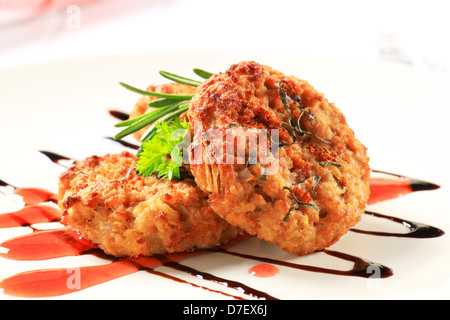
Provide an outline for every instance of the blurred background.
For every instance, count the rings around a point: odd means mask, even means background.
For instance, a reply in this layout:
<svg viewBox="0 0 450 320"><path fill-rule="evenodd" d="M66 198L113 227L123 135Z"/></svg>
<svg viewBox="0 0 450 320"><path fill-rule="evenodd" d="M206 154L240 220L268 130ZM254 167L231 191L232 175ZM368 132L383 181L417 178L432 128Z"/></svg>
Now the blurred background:
<svg viewBox="0 0 450 320"><path fill-rule="evenodd" d="M224 1L202 0L0 0L0 68L41 61L115 53L176 51L251 51L275 53L282 52L362 61L389 60L437 72L450 73L450 20L448 16L447 1L430 0L422 1L371 0L367 1L343 0L339 1L325 0L306 1L302 0L228 0Z"/></svg>

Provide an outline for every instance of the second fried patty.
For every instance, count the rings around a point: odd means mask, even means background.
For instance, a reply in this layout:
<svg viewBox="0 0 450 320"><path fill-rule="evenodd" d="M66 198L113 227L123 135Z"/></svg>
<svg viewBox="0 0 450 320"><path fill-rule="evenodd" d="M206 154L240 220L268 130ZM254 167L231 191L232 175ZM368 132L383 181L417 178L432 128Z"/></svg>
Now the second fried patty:
<svg viewBox="0 0 450 320"><path fill-rule="evenodd" d="M60 176L59 187L60 206L63 211L63 222L80 231L83 236L96 244L107 253L116 256L144 256L192 250L220 245L236 237L240 232L239 228L233 227L214 213L208 202L208 194L200 190L192 179L177 181L162 180L154 176L144 178L136 174L135 170L128 170L134 167L136 160L135 156L127 152L116 154L109 154L101 157L93 156L78 162Z"/></svg>

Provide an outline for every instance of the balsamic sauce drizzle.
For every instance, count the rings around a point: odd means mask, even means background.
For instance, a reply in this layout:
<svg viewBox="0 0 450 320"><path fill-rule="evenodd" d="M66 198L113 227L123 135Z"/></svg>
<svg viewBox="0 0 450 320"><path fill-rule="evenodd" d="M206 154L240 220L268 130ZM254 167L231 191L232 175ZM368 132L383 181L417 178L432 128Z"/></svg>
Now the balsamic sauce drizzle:
<svg viewBox="0 0 450 320"><path fill-rule="evenodd" d="M245 300L242 297L229 294L219 290L214 290L210 288L198 285L194 283L186 281L182 279L162 272L156 271L153 269L146 269L145 268L146 272L168 279L177 282L185 284L198 288L223 295L226 296L233 298L237 300ZM257 298L261 298L263 297L259 297Z"/></svg>
<svg viewBox="0 0 450 320"><path fill-rule="evenodd" d="M299 270L346 276L353 276L367 278L371 277L371 273L369 271L375 268L379 268L379 278L386 278L392 276L393 272L389 267L364 259L340 252L325 249L320 252L322 252L341 259L353 262L354 264L353 268L349 270L337 270L300 264L268 258L239 253L220 248L213 248L211 251L223 253L247 259L251 259L271 264L274 264Z"/></svg>
<svg viewBox="0 0 450 320"><path fill-rule="evenodd" d="M0 179L0 187L10 187L14 189L18 189L16 187Z"/></svg>
<svg viewBox="0 0 450 320"><path fill-rule="evenodd" d="M158 255L154 257L156 257L164 266L172 268L179 271L185 272L198 278L216 283L230 287L239 291L242 293L254 298L270 300L278 300L278 299L264 292L257 290L237 281L231 280L216 276L206 272L202 272L190 267L171 260L163 255Z"/></svg>
<svg viewBox="0 0 450 320"><path fill-rule="evenodd" d="M129 119L129 114L121 111L115 110L109 110L109 114L113 117L119 120L124 121Z"/></svg>
<svg viewBox="0 0 450 320"><path fill-rule="evenodd" d="M233 295L193 283L171 275L158 271L134 258L120 258L109 256L88 241L82 238L75 230L66 228L47 231L40 230L33 227L34 220L26 218L32 217L51 222L60 221L60 213L51 211L47 205L46 209L43 204L26 204L24 209L12 213L0 214L0 218L10 219L17 226L29 227L33 230L33 234L42 235L46 232L61 239L74 249L75 255L90 254L106 259L114 263L124 261L136 266L137 270L144 270L149 273L163 277L167 279L227 296L237 299L243 299L242 297ZM300 270L344 276L371 278L372 274L371 270L378 269L378 278L386 278L393 275L393 270L384 265L344 253L326 249L320 252L337 258L353 262L353 267L349 270L337 270L300 264L231 251L224 247L218 247L196 251L198 254L214 252L262 262ZM157 255L151 258L160 265L171 268L201 279L222 285L234 289L243 294L252 298L273 300L277 299L269 294L258 290L236 281L219 277L209 273L197 270L172 259L170 255ZM352 228L351 231L369 235L380 236L414 238L432 238L442 236L444 231L426 224L410 221L366 210L365 214L371 215L377 218L387 219L393 222L402 224L410 230L405 233L393 233L363 230ZM412 191L434 190L440 187L435 184L382 171L374 170L372 171L410 180L408 181ZM76 160L50 151L39 151L53 162L61 165L62 160ZM111 110L108 114L120 120L127 120L129 115L123 112ZM133 149L138 149L137 145L128 142L107 137L108 139ZM18 191L22 190L0 179L0 187L10 187ZM49 192L48 200L44 195L42 200L56 202ZM4 242L0 246L7 245L10 241L14 242L15 238ZM0 282L0 288L9 278ZM35 189L41 193L41 189ZM23 211L27 211L26 215Z"/></svg>
<svg viewBox="0 0 450 320"><path fill-rule="evenodd" d="M40 150L39 152L45 155L53 162L58 164L62 164L59 162L62 160L74 160L72 159L50 151L46 151Z"/></svg>
<svg viewBox="0 0 450 320"><path fill-rule="evenodd" d="M371 235L378 236L394 237L415 238L433 238L442 236L444 233L444 231L435 227L425 224L411 221L378 213L371 211L366 210L365 214L371 215L378 218L388 219L389 220L401 224L405 226L410 230L406 233L396 233L373 231L369 231L352 228L350 230L354 232Z"/></svg>
<svg viewBox="0 0 450 320"><path fill-rule="evenodd" d="M107 139L119 144L122 144L120 145L136 150L140 149L139 148L139 146L135 144L125 141L121 139L117 140L112 137L108 137L104 138Z"/></svg>

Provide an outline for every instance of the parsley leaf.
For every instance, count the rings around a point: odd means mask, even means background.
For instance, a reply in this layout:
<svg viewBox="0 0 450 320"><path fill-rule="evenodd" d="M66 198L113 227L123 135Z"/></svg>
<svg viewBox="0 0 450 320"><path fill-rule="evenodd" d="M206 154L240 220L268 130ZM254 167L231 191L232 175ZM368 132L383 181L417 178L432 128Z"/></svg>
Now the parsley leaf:
<svg viewBox="0 0 450 320"><path fill-rule="evenodd" d="M185 119L181 121L178 117L171 121L160 121L155 124L156 134L148 141L142 143L142 152L138 154L137 173L145 177L157 172L159 177L170 180L181 177L179 168L183 165L182 156L182 150L179 145L182 143L189 129L189 124Z"/></svg>

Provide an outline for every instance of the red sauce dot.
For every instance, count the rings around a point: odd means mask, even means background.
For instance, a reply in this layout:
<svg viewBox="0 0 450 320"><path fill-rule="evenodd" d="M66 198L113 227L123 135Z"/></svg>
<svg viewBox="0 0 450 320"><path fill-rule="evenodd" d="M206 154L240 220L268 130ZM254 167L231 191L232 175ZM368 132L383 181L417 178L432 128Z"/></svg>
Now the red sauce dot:
<svg viewBox="0 0 450 320"><path fill-rule="evenodd" d="M279 273L279 269L276 267L272 265L268 264L259 264L249 269L248 271L250 275L258 277L269 277L274 276Z"/></svg>

